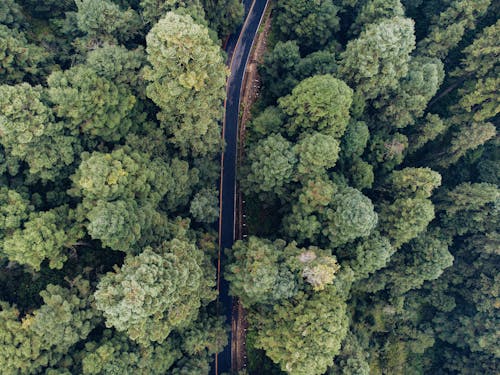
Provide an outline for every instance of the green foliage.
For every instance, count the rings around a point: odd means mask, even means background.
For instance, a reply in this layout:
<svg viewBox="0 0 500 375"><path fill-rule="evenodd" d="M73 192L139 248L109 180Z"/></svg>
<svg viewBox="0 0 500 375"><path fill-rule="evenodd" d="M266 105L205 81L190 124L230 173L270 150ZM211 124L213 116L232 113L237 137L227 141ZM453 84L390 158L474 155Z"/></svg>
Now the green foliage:
<svg viewBox="0 0 500 375"><path fill-rule="evenodd" d="M328 366L332 365L334 356L339 353L341 343L347 332L346 304L336 292L335 286L329 286L323 291L314 293L310 295L300 295L297 299L285 302L279 305L275 305L273 309L258 315L250 314L250 321L255 321L259 328L256 334L256 340L255 347L264 349L269 357L288 373L296 375L324 374Z"/></svg>
<svg viewBox="0 0 500 375"><path fill-rule="evenodd" d="M430 200L419 197L415 198L398 198L391 204L384 203L381 207L379 214L380 216L380 227L381 233L389 238L393 247L397 249L403 244L416 237L426 229L428 224L435 218L434 206Z"/></svg>
<svg viewBox="0 0 500 375"><path fill-rule="evenodd" d="M298 157L297 171L299 175L310 177L324 174L326 170L334 167L338 158L339 150L339 143L334 136L317 132L306 135L294 146L293 150Z"/></svg>
<svg viewBox="0 0 500 375"><path fill-rule="evenodd" d="M220 130L217 122L222 118L222 101L225 94L224 87L227 72L219 49L210 38L207 28L193 23L192 18L168 12L151 30L147 36L147 57L151 67L146 68L144 72L145 79L150 82L147 87L147 96L162 110L158 116L171 139L171 143L181 151L181 155L212 156L220 150Z"/></svg>
<svg viewBox="0 0 500 375"><path fill-rule="evenodd" d="M100 76L98 72L87 66L80 65L65 71L55 71L48 78L49 89L48 93L51 101L54 105L55 113L66 120L65 125L73 135L83 134L92 138L97 138L105 141L116 142L126 135L132 126L131 111L137 99L126 86L116 84L107 78Z"/></svg>
<svg viewBox="0 0 500 375"><path fill-rule="evenodd" d="M343 158L350 158L354 156L361 156L363 153L369 139L370 135L369 129L365 122L361 121L350 121L347 126L346 131L344 135L341 140L341 154Z"/></svg>
<svg viewBox="0 0 500 375"><path fill-rule="evenodd" d="M306 131L317 131L332 135L336 138L340 138L343 134L349 121L349 108L352 102L352 90L343 82L330 75L316 75L301 82L293 89L292 94L280 99L279 106L289 118L286 125L288 134L293 135Z"/></svg>
<svg viewBox="0 0 500 375"><path fill-rule="evenodd" d="M417 129L415 133L410 136L409 149L410 153L415 151L419 149L428 142L433 140L446 131L447 127L443 121L438 115L434 114L428 113L425 118L420 121L417 125Z"/></svg>
<svg viewBox="0 0 500 375"><path fill-rule="evenodd" d="M192 244L184 240L175 239L170 242L166 243L155 252L151 248L147 248L137 256L128 256L125 260L125 264L119 269L102 277L98 285L98 289L95 294L97 308L102 311L106 319L106 326L112 327L121 332L125 331L131 339L146 346L153 342L162 342L168 337L172 330L185 327L196 318L202 302L212 300L214 296L211 279L205 279L202 268L203 253Z"/></svg>
<svg viewBox="0 0 500 375"><path fill-rule="evenodd" d="M46 289L40 293L44 301L43 305L32 313L22 316L16 308L4 302L0 302L0 326L2 334L0 340L0 361L2 365L2 372L7 375L14 374L24 374L40 372L44 367L55 364L69 351L71 347L82 339L86 338L99 321L97 313L91 306L93 300L88 282L77 278L70 290L54 285L48 285Z"/></svg>
<svg viewBox="0 0 500 375"><path fill-rule="evenodd" d="M0 3L0 24L4 25L12 29L17 28L22 25L26 23L22 10L21 6L14 0L5 0Z"/></svg>
<svg viewBox="0 0 500 375"><path fill-rule="evenodd" d="M21 226L28 218L30 212L33 211L33 207L28 200L16 191L3 186L0 189L0 239L3 239L5 235L9 235L15 230L21 227Z"/></svg>
<svg viewBox="0 0 500 375"><path fill-rule="evenodd" d="M324 242L333 247L339 246L352 241L357 238L368 236L377 224L377 217L372 202L358 190L350 187L332 187L325 191L332 194L317 202L308 201L306 197L310 194L315 195L315 191L318 187L322 190L322 183L306 186L300 194L299 201L292 209L292 213L285 218L285 227L286 233L300 241L309 240L317 242Z"/></svg>
<svg viewBox="0 0 500 375"><path fill-rule="evenodd" d="M291 143L284 138L279 134L273 134L258 142L252 149L247 156L247 166L244 172L245 178L242 182L242 187L246 193L272 193L278 195L284 194L286 186L292 180L295 167L297 160L292 148Z"/></svg>
<svg viewBox="0 0 500 375"><path fill-rule="evenodd" d="M61 269L68 256L69 250L83 235L81 228L75 226L71 219L71 210L64 206L45 212L32 212L22 226L13 231L10 235L5 238L3 242L3 253L12 261L27 265L38 271L42 262L48 258L50 268Z"/></svg>
<svg viewBox="0 0 500 375"><path fill-rule="evenodd" d="M500 192L497 186L486 183L463 183L451 190L444 193L438 197L437 209L441 212L440 216L445 228L455 235L463 235L467 233L473 233L489 231L494 231L499 219L498 210L498 206L500 198Z"/></svg>
<svg viewBox="0 0 500 375"><path fill-rule="evenodd" d="M388 178L389 190L393 194L398 197L430 198L433 190L441 185L441 175L429 168L403 168L405 169L393 171Z"/></svg>
<svg viewBox="0 0 500 375"><path fill-rule="evenodd" d="M414 124L417 118L422 117L429 101L436 93L443 81L444 77L444 71L442 62L435 58L417 57L411 59L408 68L408 72L406 76L402 78L398 87L395 92L386 97L378 99L374 106L380 109L380 117L382 121L388 122L396 127L401 128Z"/></svg>
<svg viewBox="0 0 500 375"><path fill-rule="evenodd" d="M223 39L235 31L238 26L242 23L244 14L244 8L242 3L237 0L201 0L204 10L205 8L206 17L211 28L216 31L221 39Z"/></svg>
<svg viewBox="0 0 500 375"><path fill-rule="evenodd" d="M233 259L227 268L225 277L230 283L230 290L231 294L240 298L241 303L245 306L249 306L256 303L265 303L272 302L284 297L290 297L294 291L294 285L293 280L290 280L288 294L280 295L276 287L279 278L278 259L284 247L285 243L282 241L273 242L255 237L249 237L248 242L238 241L234 244L230 253L227 254Z"/></svg>
<svg viewBox="0 0 500 375"><path fill-rule="evenodd" d="M400 0L369 0L364 3L356 17L354 24L351 27L351 31L355 34L357 34L368 25L373 23L377 23L381 20L396 17L403 17L405 12Z"/></svg>
<svg viewBox="0 0 500 375"><path fill-rule="evenodd" d="M219 195L217 191L213 188L205 188L196 193L191 201L190 206L190 212L194 219L199 222L208 223L212 223L216 221L219 217Z"/></svg>
<svg viewBox="0 0 500 375"><path fill-rule="evenodd" d="M342 56L342 61L339 71L344 80L358 91L367 99L374 99L392 89L396 88L400 79L407 75L411 52L415 46L415 38L413 32L413 21L407 18L395 17L390 19L382 20L375 24L368 25L358 38L348 42L346 49Z"/></svg>
<svg viewBox="0 0 500 375"><path fill-rule="evenodd" d="M332 35L339 27L339 20L337 16L338 9L331 0L320 0L313 2L302 0L279 0L276 5L276 18L273 23L275 32L278 38L284 41L289 40L296 40L299 46L307 51L315 50L324 46L329 42Z"/></svg>
<svg viewBox="0 0 500 375"><path fill-rule="evenodd" d="M455 0L450 2L450 6L438 15L431 26L430 31L427 37L419 42L418 49L419 54L444 59L452 48L456 47L461 40L466 30L474 29L478 18L485 14L492 0L479 0L472 2L465 0Z"/></svg>
<svg viewBox="0 0 500 375"><path fill-rule="evenodd" d="M78 28L92 38L116 38L120 40L126 40L132 38L137 34L141 27L141 21L138 14L134 10L130 9L123 11L116 4L111 1L105 0L75 0L78 9L76 16Z"/></svg>
<svg viewBox="0 0 500 375"><path fill-rule="evenodd" d="M2 136L0 141L6 153L14 158L24 161L29 165L29 173L44 180L56 180L62 169L69 165L73 162L75 153L77 149L77 140L66 133L62 123L55 122L53 114L43 101L43 90L40 86L34 87L25 83L15 86L0 85L0 131Z"/></svg>
<svg viewBox="0 0 500 375"><path fill-rule="evenodd" d="M0 23L0 83L5 84L12 84L19 83L26 80L36 83L40 81L47 67L50 66L50 55L46 49L31 43L27 39L25 33L8 27Z"/></svg>

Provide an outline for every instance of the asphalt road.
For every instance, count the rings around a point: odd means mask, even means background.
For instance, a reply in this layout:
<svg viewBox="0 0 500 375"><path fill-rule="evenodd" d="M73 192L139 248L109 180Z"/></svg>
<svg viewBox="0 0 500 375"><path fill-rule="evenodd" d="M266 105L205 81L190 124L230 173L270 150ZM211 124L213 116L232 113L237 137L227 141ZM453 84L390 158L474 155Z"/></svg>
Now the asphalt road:
<svg viewBox="0 0 500 375"><path fill-rule="evenodd" d="M226 257L223 249L230 249L234 243L235 237L236 176L240 93L244 75L250 51L266 6L267 0L244 1L247 15L244 23L240 30L239 37L230 37L226 45L226 49L228 53L228 62L231 72L227 82L227 92L225 104L225 115L223 125L223 136L226 142L226 146L221 158L221 183L220 187L221 197L221 209L219 225L219 262L217 278L217 285L219 292L219 307L226 316L227 322L231 324L233 300L228 293L229 289L227 281L223 277L223 268ZM231 334L229 342L223 351L216 356L212 374L218 375L225 372L230 374L231 368Z"/></svg>

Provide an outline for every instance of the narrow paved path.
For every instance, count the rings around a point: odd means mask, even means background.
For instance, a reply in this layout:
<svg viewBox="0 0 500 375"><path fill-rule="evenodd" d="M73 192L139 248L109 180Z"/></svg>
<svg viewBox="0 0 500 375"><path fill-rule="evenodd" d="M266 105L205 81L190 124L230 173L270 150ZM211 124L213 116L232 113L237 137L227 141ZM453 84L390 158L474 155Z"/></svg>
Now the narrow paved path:
<svg viewBox="0 0 500 375"><path fill-rule="evenodd" d="M225 104L225 114L222 133L226 143L226 147L221 158L221 180L220 184L221 202L219 226L219 253L217 279L217 286L219 293L218 302L230 325L232 320L233 302L228 293L228 284L222 275L225 258L224 249L232 248L235 238L236 177L238 134L239 106L241 88L249 54L268 0L254 0L247 9L249 2L244 1L248 12L238 38L229 40L227 45L229 60L230 75L227 82L227 92ZM231 334L230 340L224 351L215 356L214 375L231 372Z"/></svg>

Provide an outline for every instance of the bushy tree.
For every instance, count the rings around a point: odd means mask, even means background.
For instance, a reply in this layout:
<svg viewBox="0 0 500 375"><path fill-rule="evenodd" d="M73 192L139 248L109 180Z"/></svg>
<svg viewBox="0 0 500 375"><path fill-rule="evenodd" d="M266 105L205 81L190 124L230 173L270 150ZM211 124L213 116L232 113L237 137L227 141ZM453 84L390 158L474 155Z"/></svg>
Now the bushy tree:
<svg viewBox="0 0 500 375"><path fill-rule="evenodd" d="M126 332L131 339L146 346L151 342L163 342L169 335L173 329L185 327L198 317L198 311L203 301L210 301L214 297L212 280L205 278L202 268L203 254L196 246L184 240L174 239L155 251L148 247L140 255L127 257L123 266L101 278L95 295L97 308L102 311L106 319L106 326L112 327L121 332Z"/></svg>
<svg viewBox="0 0 500 375"><path fill-rule="evenodd" d="M436 58L420 57L414 57L409 63L407 75L403 78L395 91L386 97L378 99L374 106L380 109L380 120L390 123L396 127L401 128L414 124L417 118L422 117L429 101L436 93L443 81L444 77L444 71L442 62Z"/></svg>
<svg viewBox="0 0 500 375"><path fill-rule="evenodd" d="M5 84L15 84L25 81L29 81L33 83L38 83L45 72L47 67L50 63L51 56L47 50L28 41L24 32L8 27L4 24L0 24L0 83Z"/></svg>
<svg viewBox="0 0 500 375"><path fill-rule="evenodd" d="M381 20L380 22L368 25L358 38L348 42L346 49L342 56L342 61L339 72L346 82L367 99L373 99L397 87L400 79L407 75L411 52L415 46L414 23L411 19L400 17L395 17L390 19Z"/></svg>
<svg viewBox="0 0 500 375"><path fill-rule="evenodd" d="M220 150L221 141L218 123L222 115L222 101L225 95L224 87L227 73L221 53L209 36L207 28L194 23L193 18L169 12L154 26L147 36L147 57L151 66L144 71L144 77L150 82L147 87L147 95L162 110L158 116L171 139L172 144L177 147L183 155L212 156Z"/></svg>
<svg viewBox="0 0 500 375"><path fill-rule="evenodd" d="M450 2L448 7L433 20L428 36L419 42L418 47L419 54L444 59L452 48L456 47L467 30L474 29L478 18L485 14L492 0L479 0L472 2L465 0L455 0Z"/></svg>
<svg viewBox="0 0 500 375"><path fill-rule="evenodd" d="M317 131L332 135L337 139L341 137L344 133L349 120L349 108L352 102L352 91L344 82L329 75L316 75L316 76L308 78L299 83L293 90L291 94L278 100L280 107L289 118L286 125L288 134L292 135L296 135L306 131Z"/></svg>
<svg viewBox="0 0 500 375"><path fill-rule="evenodd" d="M339 353L341 344L347 332L348 325L346 313L346 304L333 285L320 292L316 292L311 295L301 295L296 299L284 302L261 314L250 314L250 321L258 325L259 329L255 332L256 338L255 347L265 350L267 356L280 365L283 371L291 374L302 375L322 374L326 371L327 367L332 365L334 356Z"/></svg>
<svg viewBox="0 0 500 375"><path fill-rule="evenodd" d="M219 215L219 196L217 191L213 188L205 188L196 193L191 201L190 206L190 212L196 221L207 223L212 223L218 219Z"/></svg>
<svg viewBox="0 0 500 375"><path fill-rule="evenodd" d="M299 203L293 206L292 213L285 217L284 225L286 233L302 242L306 240L323 242L332 247L339 246L352 241L357 238L368 236L377 224L378 219L371 201L358 190L351 187L340 187L329 190L332 195L312 206L304 203L308 194L308 190L318 188L314 185L309 185L302 190L301 195L306 197L299 197Z"/></svg>
<svg viewBox="0 0 500 375"><path fill-rule="evenodd" d="M217 32L219 37L223 39L235 31L238 26L242 23L244 14L244 8L242 3L236 0L201 0L204 10L205 8L206 17L211 28Z"/></svg>
<svg viewBox="0 0 500 375"><path fill-rule="evenodd" d="M136 102L136 98L132 93L129 88L124 85L118 85L109 79L99 75L97 71L85 65L79 65L65 71L54 71L47 80L49 87L48 93L51 101L54 105L56 115L66 120L65 125L73 135L83 134L89 137L111 142L115 142L126 136L132 125L131 112Z"/></svg>
<svg viewBox="0 0 500 375"><path fill-rule="evenodd" d="M83 235L82 229L76 225L71 219L72 211L66 207L62 206L52 210L43 212L32 212L22 226L18 228L5 238L3 242L3 253L11 260L31 267L35 270L40 270L41 263L46 259L49 261L49 268L61 269L64 263L67 259L71 248Z"/></svg>
<svg viewBox="0 0 500 375"><path fill-rule="evenodd" d="M339 148L339 143L334 136L317 132L313 133L307 134L294 146L293 150L298 157L297 171L299 175L310 177L313 176L322 175L329 169L334 167L337 160L340 149Z"/></svg>
<svg viewBox="0 0 500 375"><path fill-rule="evenodd" d="M62 169L74 162L75 153L78 149L78 140L66 133L62 123L56 121L51 110L44 101L44 92L40 86L34 87L24 83L19 85L11 86L6 85L0 86L0 131L2 135L0 141L6 153L25 162L29 165L29 173L44 180L56 181Z"/></svg>
<svg viewBox="0 0 500 375"><path fill-rule="evenodd" d="M381 206L379 214L380 218L380 227L381 233L389 238L393 247L397 249L403 244L416 237L426 229L429 222L433 220L435 216L434 206L430 200L423 198L398 198L390 204L385 203Z"/></svg>
<svg viewBox="0 0 500 375"><path fill-rule="evenodd" d="M245 191L249 193L272 193L277 195L281 195L285 192L286 184L292 181L293 175L297 161L296 157L292 149L291 143L284 138L279 134L274 134L258 142L250 151L247 156L247 167L244 172L245 178L242 182L242 186Z"/></svg>
<svg viewBox="0 0 500 375"><path fill-rule="evenodd" d="M405 169L393 171L388 178L389 191L394 195L400 197L428 198L432 195L432 191L441 185L441 175L437 172L434 171L429 168L403 168Z"/></svg>
<svg viewBox="0 0 500 375"><path fill-rule="evenodd" d="M291 40L296 40L301 48L307 51L315 50L319 49L327 44L335 31L337 31L339 26L339 20L337 16L338 9L331 0L320 0L315 2L311 2L303 0L281 0L277 2L276 12L277 16L274 22L274 30L280 40L284 41Z"/></svg>
<svg viewBox="0 0 500 375"><path fill-rule="evenodd" d="M40 308L24 316L14 307L5 302L0 302L0 325L2 334L0 340L0 361L2 365L2 372L7 375L35 373L42 371L45 367L54 365L79 341L86 338L99 322L97 311L91 307L93 299L88 282L77 278L71 290L51 284L41 293L44 303Z"/></svg>
<svg viewBox="0 0 500 375"><path fill-rule="evenodd" d="M395 17L403 17L405 12L400 0L367 0L361 7L356 17L355 21L351 26L351 31L353 34L357 34L369 24L376 23L384 19L389 19Z"/></svg>
<svg viewBox="0 0 500 375"><path fill-rule="evenodd" d="M141 27L141 21L138 14L130 8L124 11L116 4L111 1L105 0L75 0L78 9L76 16L77 24L80 30L88 34L89 37L94 38L110 39L115 38L120 41L131 39L137 34Z"/></svg>

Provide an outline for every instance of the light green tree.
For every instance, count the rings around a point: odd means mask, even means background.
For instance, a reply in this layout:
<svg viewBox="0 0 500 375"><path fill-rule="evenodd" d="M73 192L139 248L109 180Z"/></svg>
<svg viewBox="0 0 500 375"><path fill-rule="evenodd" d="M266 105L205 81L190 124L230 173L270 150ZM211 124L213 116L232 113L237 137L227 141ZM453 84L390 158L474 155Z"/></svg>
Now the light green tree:
<svg viewBox="0 0 500 375"><path fill-rule="evenodd" d="M46 259L49 261L49 268L61 269L68 256L71 249L76 242L83 237L84 234L81 228L70 218L73 214L71 210L66 206L62 206L51 210L43 212L32 212L22 226L14 231L3 240L3 253L11 260L31 267L35 270L40 270L41 263Z"/></svg>
<svg viewBox="0 0 500 375"><path fill-rule="evenodd" d="M78 140L66 133L62 123L56 121L51 110L44 102L44 90L39 86L33 87L26 83L13 86L4 85L0 86L0 131L2 135L0 142L4 147L5 152L10 156L26 162L29 166L29 173L44 180L56 181L62 169L74 162L75 153L78 149Z"/></svg>
<svg viewBox="0 0 500 375"><path fill-rule="evenodd" d="M47 81L49 86L48 93L51 101L54 105L54 109L57 116L65 119L65 125L73 135L83 134L89 137L111 142L116 142L127 134L132 125L131 112L136 102L136 98L132 93L129 88L124 85L118 85L109 79L101 76L93 69L84 65L79 65L65 71L55 71L49 76Z"/></svg>
<svg viewBox="0 0 500 375"><path fill-rule="evenodd" d="M212 223L218 219L219 215L219 196L217 191L213 188L204 188L197 192L191 201L190 206L190 214L194 217L196 221L207 223Z"/></svg>
<svg viewBox="0 0 500 375"><path fill-rule="evenodd" d="M242 181L242 186L245 191L249 193L253 192L258 194L263 193L271 193L277 195L283 195L286 190L286 185L292 181L297 160L294 152L293 152L291 143L279 134L273 134L259 142L249 150L246 160L247 165L243 173L245 177Z"/></svg>
<svg viewBox="0 0 500 375"><path fill-rule="evenodd" d="M397 87L400 79L407 75L411 52L415 47L414 23L411 19L400 17L395 17L390 19L384 19L377 23L368 25L358 38L348 42L346 49L342 56L342 61L339 71L342 78L366 99L374 99Z"/></svg>
<svg viewBox="0 0 500 375"><path fill-rule="evenodd" d="M329 75L317 75L306 79L299 83L293 90L291 94L279 100L279 106L289 118L286 125L288 134L293 135L297 135L305 131L317 131L332 135L337 139L341 137L344 133L349 120L349 108L352 102L352 91L344 82Z"/></svg>
<svg viewBox="0 0 500 375"><path fill-rule="evenodd" d="M196 246L184 240L174 239L155 251L147 247L143 252L136 256L128 256L123 266L101 278L95 295L97 308L103 312L108 327L112 327L121 332L126 332L131 339L143 345L148 345L152 342L163 342L169 335L173 329L179 329L188 326L198 315L198 311L202 303L210 301L215 297L213 289L213 280L205 276L202 267L204 255Z"/></svg>
<svg viewBox="0 0 500 375"><path fill-rule="evenodd" d="M144 74L145 79L150 82L147 87L147 95L161 110L158 117L170 137L170 141L178 148L183 155L204 156L213 155L221 149L220 130L218 123L222 115L222 102L225 95L224 89L227 72L219 47L210 39L207 28L195 23L191 17L169 12L153 27L147 36L147 57L151 66L145 69Z"/></svg>
<svg viewBox="0 0 500 375"><path fill-rule="evenodd" d="M334 136L317 132L309 134L305 134L303 138L299 140L293 149L298 158L297 171L299 175L306 176L305 178L309 178L312 176L323 175L329 169L334 167L337 161L340 149L338 140Z"/></svg>

